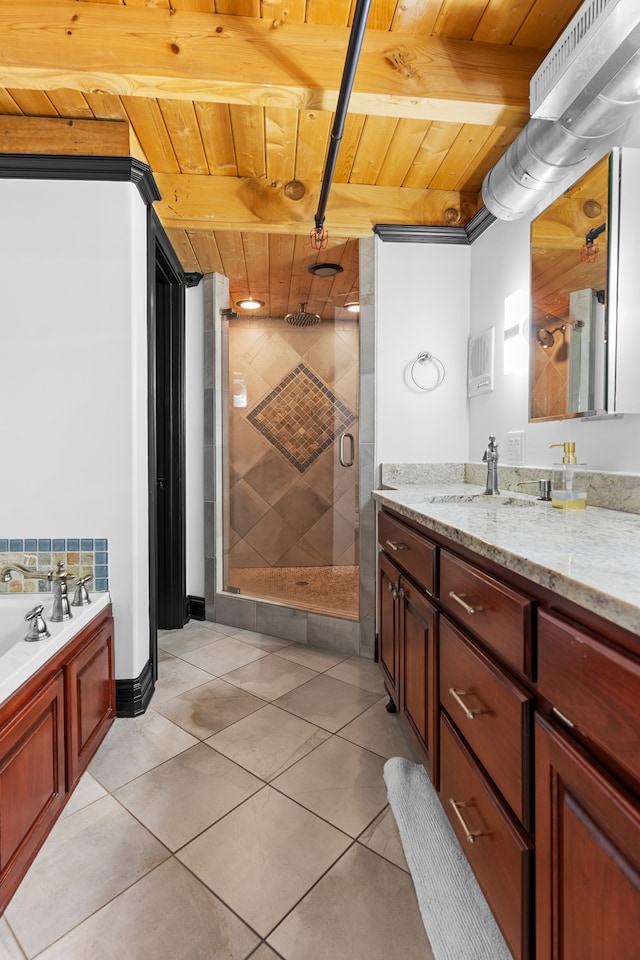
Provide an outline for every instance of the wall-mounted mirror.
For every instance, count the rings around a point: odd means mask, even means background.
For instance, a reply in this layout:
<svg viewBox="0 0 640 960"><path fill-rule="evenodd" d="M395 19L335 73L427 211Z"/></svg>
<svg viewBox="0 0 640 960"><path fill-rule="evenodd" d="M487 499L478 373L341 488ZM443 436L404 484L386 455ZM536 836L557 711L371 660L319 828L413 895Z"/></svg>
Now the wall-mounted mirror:
<svg viewBox="0 0 640 960"><path fill-rule="evenodd" d="M530 421L537 421L579 416L605 408L606 374L606 353L609 293L608 266L611 243L610 204L610 170L613 158L611 154L605 157L531 222L530 412Z"/></svg>
<svg viewBox="0 0 640 960"><path fill-rule="evenodd" d="M640 149L615 148L531 222L530 419L536 421L640 412L640 271L637 265L637 223L640 206Z"/></svg>

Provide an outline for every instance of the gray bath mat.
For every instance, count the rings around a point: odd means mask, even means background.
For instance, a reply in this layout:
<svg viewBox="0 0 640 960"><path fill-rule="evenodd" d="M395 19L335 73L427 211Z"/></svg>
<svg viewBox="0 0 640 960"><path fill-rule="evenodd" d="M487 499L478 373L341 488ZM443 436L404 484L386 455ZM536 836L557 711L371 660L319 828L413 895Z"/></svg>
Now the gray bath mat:
<svg viewBox="0 0 640 960"><path fill-rule="evenodd" d="M390 804L395 817L416 892L422 918L435 960L513 960L511 955L434 790L422 766L397 757L387 761L383 772Z"/></svg>

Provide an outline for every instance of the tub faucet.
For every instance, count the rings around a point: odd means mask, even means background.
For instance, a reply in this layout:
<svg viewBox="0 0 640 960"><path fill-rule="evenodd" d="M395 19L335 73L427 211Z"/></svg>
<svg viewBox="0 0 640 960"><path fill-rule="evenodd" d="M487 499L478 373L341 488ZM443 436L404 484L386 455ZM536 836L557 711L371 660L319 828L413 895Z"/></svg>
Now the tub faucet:
<svg viewBox="0 0 640 960"><path fill-rule="evenodd" d="M63 563L59 560L56 570L43 570L32 568L16 562L9 563L0 569L0 582L7 582L11 580L11 571L21 573L25 579L49 580L52 584L53 600L53 609L50 619L54 622L66 621L72 617L68 597L67 582L68 574Z"/></svg>
<svg viewBox="0 0 640 960"><path fill-rule="evenodd" d="M68 597L67 580L69 575L65 569L62 561L58 561L56 571L51 571L51 577L53 596L53 610L50 618L52 622L59 622L69 620L72 616Z"/></svg>
<svg viewBox="0 0 640 960"><path fill-rule="evenodd" d="M25 579L32 579L51 580L54 575L54 571L50 569L48 570L41 570L36 568L32 568L16 562L11 562L0 569L0 582L9 582L11 579L11 571L21 573Z"/></svg>
<svg viewBox="0 0 640 960"><path fill-rule="evenodd" d="M485 495L490 495L499 494L498 483L498 462L499 458L498 451L498 447L495 436L490 435L488 445L484 453L482 460L487 463L487 475Z"/></svg>

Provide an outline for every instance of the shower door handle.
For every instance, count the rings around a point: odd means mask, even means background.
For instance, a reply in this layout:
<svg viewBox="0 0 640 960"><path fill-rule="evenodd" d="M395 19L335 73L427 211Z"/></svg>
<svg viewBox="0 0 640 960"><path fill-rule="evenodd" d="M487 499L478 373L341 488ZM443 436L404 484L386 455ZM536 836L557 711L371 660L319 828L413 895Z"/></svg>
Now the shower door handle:
<svg viewBox="0 0 640 960"><path fill-rule="evenodd" d="M354 463L355 447L354 438L351 433L346 432L341 435L339 443L339 454L340 464L344 467L351 467ZM347 461L345 454L345 440L350 440L350 457Z"/></svg>

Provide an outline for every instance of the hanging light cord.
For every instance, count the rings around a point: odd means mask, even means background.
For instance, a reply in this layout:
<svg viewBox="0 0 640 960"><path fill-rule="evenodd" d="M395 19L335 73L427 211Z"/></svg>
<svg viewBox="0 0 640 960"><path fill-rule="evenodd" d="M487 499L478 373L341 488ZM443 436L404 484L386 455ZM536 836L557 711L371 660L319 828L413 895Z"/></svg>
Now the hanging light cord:
<svg viewBox="0 0 640 960"><path fill-rule="evenodd" d="M337 103L318 206L315 216L315 233L322 233L327 202L345 122L349 101L357 67L371 1L372 0L357 0L346 56L344 70Z"/></svg>

